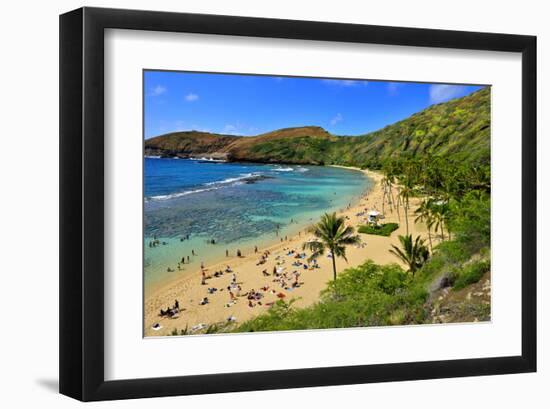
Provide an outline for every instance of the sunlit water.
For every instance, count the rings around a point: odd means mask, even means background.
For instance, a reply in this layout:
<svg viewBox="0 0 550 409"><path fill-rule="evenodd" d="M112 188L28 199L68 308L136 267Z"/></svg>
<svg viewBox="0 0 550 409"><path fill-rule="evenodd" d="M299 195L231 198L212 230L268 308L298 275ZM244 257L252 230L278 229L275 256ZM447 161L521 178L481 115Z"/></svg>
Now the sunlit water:
<svg viewBox="0 0 550 409"><path fill-rule="evenodd" d="M245 254L251 252L256 244L260 248L273 244L317 221L324 212L341 209L356 201L362 193L370 188L372 182L361 172L338 168L316 166L274 165L234 163L206 163L193 160L145 158L144 244L144 279L146 292L188 271L195 271L202 261L206 264L223 260L226 256L226 249L233 256L238 248ZM188 255L191 264L183 264L180 271L176 266L184 256L186 263ZM153 247L148 244L155 239L160 243Z"/></svg>

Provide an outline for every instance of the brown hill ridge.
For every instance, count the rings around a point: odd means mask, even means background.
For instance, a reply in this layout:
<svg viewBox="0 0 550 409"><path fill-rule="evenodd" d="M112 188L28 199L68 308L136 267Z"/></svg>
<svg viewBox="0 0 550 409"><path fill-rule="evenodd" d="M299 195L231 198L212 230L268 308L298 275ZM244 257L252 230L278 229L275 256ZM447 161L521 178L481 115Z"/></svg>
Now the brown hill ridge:
<svg viewBox="0 0 550 409"><path fill-rule="evenodd" d="M241 136L219 134L197 131L191 131L175 132L155 137L145 141L145 156L153 156L186 158L195 157L201 157L216 159L225 159L231 161L279 162L277 160L271 160L260 154L255 154L255 147L259 145L273 142L278 143L291 143L291 139L298 140L305 138L311 138L335 142L339 138L331 134L321 127L317 126L305 126L285 128L254 136L245 137Z"/></svg>

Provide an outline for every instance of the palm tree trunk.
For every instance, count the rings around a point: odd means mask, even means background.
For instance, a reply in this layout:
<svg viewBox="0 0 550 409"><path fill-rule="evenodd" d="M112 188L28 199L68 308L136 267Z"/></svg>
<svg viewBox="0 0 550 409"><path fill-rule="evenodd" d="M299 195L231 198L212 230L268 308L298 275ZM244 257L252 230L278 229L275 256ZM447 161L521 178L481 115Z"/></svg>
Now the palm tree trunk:
<svg viewBox="0 0 550 409"><path fill-rule="evenodd" d="M431 234L431 230L428 226L428 233L430 249L430 253L434 254L433 253L432 241Z"/></svg>
<svg viewBox="0 0 550 409"><path fill-rule="evenodd" d="M398 219L399 223L401 222L400 217L399 207L400 205L400 198L398 194L397 199L396 208L398 216Z"/></svg>
<svg viewBox="0 0 550 409"><path fill-rule="evenodd" d="M406 224L406 233L408 236L409 232L408 213L408 201L404 201L404 208Z"/></svg>
<svg viewBox="0 0 550 409"><path fill-rule="evenodd" d="M333 272L334 280L336 280L337 276L336 268L335 257L334 251L331 250L332 254L332 258Z"/></svg>
<svg viewBox="0 0 550 409"><path fill-rule="evenodd" d="M388 201L390 205L390 211L393 215L393 210L394 200L392 190L392 186L390 182L388 185L388 192L389 190L388 197Z"/></svg>
<svg viewBox="0 0 550 409"><path fill-rule="evenodd" d="M444 234L443 224L441 221L440 226L440 228L442 237L442 241L446 240L445 239Z"/></svg>
<svg viewBox="0 0 550 409"><path fill-rule="evenodd" d="M384 193L382 195L382 214L384 214L384 204L386 201L386 187L384 184Z"/></svg>

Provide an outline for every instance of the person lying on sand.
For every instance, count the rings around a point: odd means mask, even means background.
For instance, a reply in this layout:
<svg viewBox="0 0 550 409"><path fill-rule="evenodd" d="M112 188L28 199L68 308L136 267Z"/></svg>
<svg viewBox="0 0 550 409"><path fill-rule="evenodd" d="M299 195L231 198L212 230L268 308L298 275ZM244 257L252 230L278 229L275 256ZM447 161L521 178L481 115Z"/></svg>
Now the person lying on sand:
<svg viewBox="0 0 550 409"><path fill-rule="evenodd" d="M179 307L179 302L177 308L175 307L170 308L170 307L165 310L161 309L159 315L159 316L163 317L167 317L172 318L176 316L180 312Z"/></svg>
<svg viewBox="0 0 550 409"><path fill-rule="evenodd" d="M262 294L257 292L253 289L251 289L248 293L247 299L250 300L256 300L256 301L260 300L263 296Z"/></svg>
<svg viewBox="0 0 550 409"><path fill-rule="evenodd" d="M199 304L200 305L205 305L209 303L209 301L208 297L204 297Z"/></svg>

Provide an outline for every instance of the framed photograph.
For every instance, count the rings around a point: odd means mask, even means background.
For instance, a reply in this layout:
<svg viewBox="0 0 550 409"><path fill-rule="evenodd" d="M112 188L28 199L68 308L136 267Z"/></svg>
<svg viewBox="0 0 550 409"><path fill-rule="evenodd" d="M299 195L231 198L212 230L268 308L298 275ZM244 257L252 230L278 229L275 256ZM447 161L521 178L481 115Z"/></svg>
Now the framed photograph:
<svg viewBox="0 0 550 409"><path fill-rule="evenodd" d="M536 371L536 37L528 36L145 11L82 8L60 16L60 217L60 393L85 401L531 372Z"/></svg>

